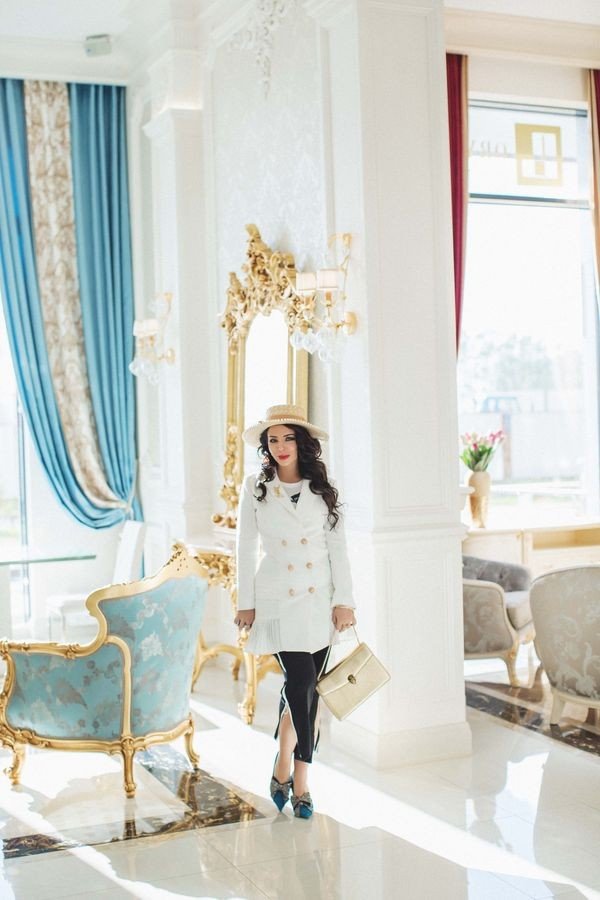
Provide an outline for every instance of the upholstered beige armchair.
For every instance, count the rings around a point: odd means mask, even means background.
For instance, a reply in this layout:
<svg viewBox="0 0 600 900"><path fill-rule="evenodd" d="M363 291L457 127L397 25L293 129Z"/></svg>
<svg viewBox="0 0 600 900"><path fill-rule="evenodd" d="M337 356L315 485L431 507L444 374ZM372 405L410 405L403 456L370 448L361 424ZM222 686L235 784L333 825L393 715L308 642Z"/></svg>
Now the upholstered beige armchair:
<svg viewBox="0 0 600 900"><path fill-rule="evenodd" d="M579 703L588 708L600 709L600 564L554 571L535 579L531 591L531 605L536 632L535 647L550 683L553 695L553 703L550 724L558 724L566 702Z"/></svg>
<svg viewBox="0 0 600 900"><path fill-rule="evenodd" d="M519 682L516 672L516 657L520 645L533 640L535 633L529 600L530 576L529 570L523 566L463 556L463 567L464 655L466 659L491 658L500 657L506 664L511 685L518 686Z"/></svg>

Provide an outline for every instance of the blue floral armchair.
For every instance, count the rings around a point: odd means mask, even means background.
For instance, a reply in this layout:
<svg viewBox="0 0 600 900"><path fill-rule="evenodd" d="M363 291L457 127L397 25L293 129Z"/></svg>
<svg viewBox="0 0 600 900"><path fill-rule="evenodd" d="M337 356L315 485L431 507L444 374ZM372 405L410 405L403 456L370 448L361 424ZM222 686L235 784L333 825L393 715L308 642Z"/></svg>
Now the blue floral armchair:
<svg viewBox="0 0 600 900"><path fill-rule="evenodd" d="M151 744L171 741L184 734L188 756L196 769L199 759L193 748L193 724L189 706L193 670L208 586L208 570L179 543L167 564L155 575L136 582L104 588L91 593L85 604L98 623L98 635L89 645L0 641L0 654L8 666L0 701L0 742L13 750L12 765L6 771L13 783L18 784L26 745L71 750L118 752L123 756L126 796L134 796L133 763L135 752Z"/></svg>

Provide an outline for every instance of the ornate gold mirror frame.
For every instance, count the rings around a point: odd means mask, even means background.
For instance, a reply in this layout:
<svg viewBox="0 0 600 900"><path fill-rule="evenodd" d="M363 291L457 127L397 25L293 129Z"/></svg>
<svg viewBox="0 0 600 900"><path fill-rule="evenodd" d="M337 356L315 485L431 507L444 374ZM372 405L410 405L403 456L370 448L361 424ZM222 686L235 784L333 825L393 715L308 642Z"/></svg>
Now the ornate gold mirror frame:
<svg viewBox="0 0 600 900"><path fill-rule="evenodd" d="M221 325L226 331L228 344L227 386L224 479L219 494L226 504L226 511L212 516L215 524L232 529L236 527L239 493L243 477L243 450L242 435L244 428L246 365L246 342L252 323L258 315L268 316L275 310L282 312L288 335L286 396L278 402L298 404L307 409L308 391L308 353L304 350L295 350L289 343L289 335L305 316L306 304L292 291L296 275L295 262L292 254L271 250L263 241L256 225L246 225L249 236L246 259L242 267L243 281L234 273L230 273L226 307L221 319Z"/></svg>

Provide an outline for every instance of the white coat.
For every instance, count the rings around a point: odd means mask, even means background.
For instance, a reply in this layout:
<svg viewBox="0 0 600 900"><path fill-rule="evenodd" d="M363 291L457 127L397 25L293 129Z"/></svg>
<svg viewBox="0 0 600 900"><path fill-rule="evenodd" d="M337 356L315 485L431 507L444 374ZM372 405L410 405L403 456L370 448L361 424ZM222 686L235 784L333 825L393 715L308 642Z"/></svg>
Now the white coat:
<svg viewBox="0 0 600 900"><path fill-rule="evenodd" d="M237 528L237 605L240 610L255 609L255 617L246 646L248 651L256 654L295 651L315 652L332 643L334 629L330 613L336 604L354 608L350 570L342 518L332 531L327 518L327 506L321 496L313 493L308 479L303 480L297 505L293 503L277 477L264 485L267 492L264 501L257 500L256 475L245 478L240 499ZM259 543L262 556L259 562Z"/></svg>

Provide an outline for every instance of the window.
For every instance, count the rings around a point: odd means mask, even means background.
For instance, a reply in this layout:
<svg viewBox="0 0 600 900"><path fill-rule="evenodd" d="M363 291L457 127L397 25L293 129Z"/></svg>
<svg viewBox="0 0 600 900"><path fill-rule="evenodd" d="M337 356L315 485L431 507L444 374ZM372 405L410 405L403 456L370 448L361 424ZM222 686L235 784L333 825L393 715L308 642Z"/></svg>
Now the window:
<svg viewBox="0 0 600 900"><path fill-rule="evenodd" d="M0 554L6 558L28 541L26 507L25 450L23 415L19 402L3 313L0 302ZM29 566L11 567L11 592L13 608L13 619L16 624L27 620L31 613L29 590Z"/></svg>
<svg viewBox="0 0 600 900"><path fill-rule="evenodd" d="M460 433L504 430L506 437L490 467L494 494L493 510L498 524L515 521L515 512L526 513L528 522L550 523L576 517L598 516L598 336L594 273L592 220L589 208L589 137L586 111L475 102L470 105L469 205L465 287L458 372Z"/></svg>

